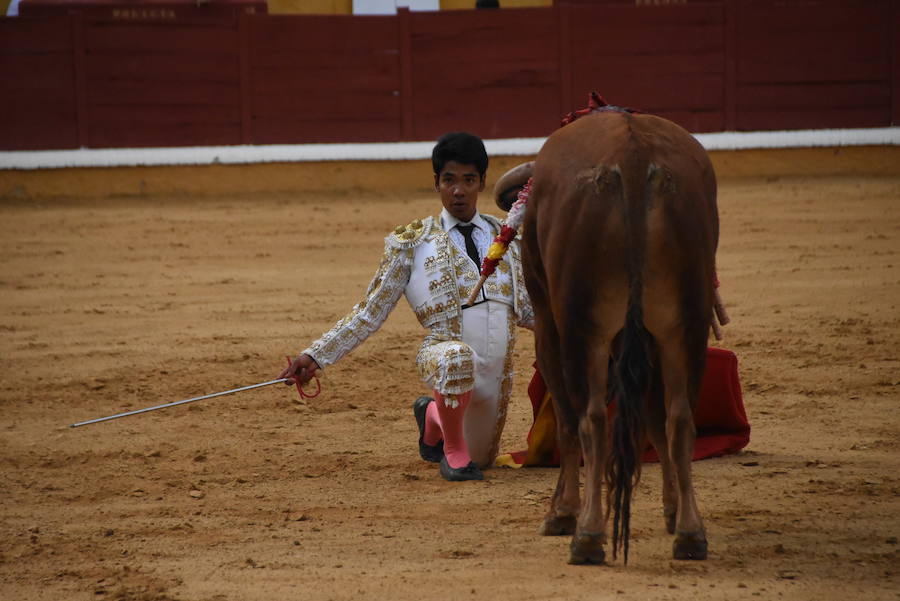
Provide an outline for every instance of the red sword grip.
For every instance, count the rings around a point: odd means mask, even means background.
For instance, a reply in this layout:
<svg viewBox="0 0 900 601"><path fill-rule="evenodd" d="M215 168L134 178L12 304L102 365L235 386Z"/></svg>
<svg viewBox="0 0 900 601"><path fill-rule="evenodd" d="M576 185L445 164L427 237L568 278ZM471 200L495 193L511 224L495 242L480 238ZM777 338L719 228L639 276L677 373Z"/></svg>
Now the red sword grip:
<svg viewBox="0 0 900 601"><path fill-rule="evenodd" d="M321 385L318 377L314 375L313 378L315 379L317 387L315 393L311 394L306 393L303 389L297 376L295 374L294 378L296 387L300 398L302 399L315 398L320 394L321 390ZM289 367L292 363L292 360L290 356L286 356L287 361Z"/></svg>

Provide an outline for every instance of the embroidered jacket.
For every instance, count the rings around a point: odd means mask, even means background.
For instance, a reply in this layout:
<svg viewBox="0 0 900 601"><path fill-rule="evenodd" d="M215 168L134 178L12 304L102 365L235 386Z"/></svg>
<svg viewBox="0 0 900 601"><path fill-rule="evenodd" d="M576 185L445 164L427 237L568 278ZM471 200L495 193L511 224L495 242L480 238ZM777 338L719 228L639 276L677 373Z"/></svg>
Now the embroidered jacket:
<svg viewBox="0 0 900 601"><path fill-rule="evenodd" d="M363 300L354 306L351 311L303 352L311 356L322 367L335 363L359 345L383 324L404 293L419 322L429 331L423 343L423 348L439 343L460 340L462 304L478 281L479 274L471 260L453 244L437 219L429 217L397 228L386 238L383 258ZM533 313L524 283L518 241L514 241L495 272L486 282L478 302L491 301L502 302L512 306L517 325L533 329ZM494 217L482 214L496 236L502 222Z"/></svg>

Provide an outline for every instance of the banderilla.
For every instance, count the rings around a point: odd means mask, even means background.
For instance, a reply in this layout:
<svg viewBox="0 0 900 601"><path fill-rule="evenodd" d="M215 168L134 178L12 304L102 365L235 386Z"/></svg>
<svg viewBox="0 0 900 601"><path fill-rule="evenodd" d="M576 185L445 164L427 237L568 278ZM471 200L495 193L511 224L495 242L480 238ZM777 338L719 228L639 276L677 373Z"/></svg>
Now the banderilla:
<svg viewBox="0 0 900 601"><path fill-rule="evenodd" d="M315 398L321 391L321 385L318 378L319 373L317 370L315 378L317 386L316 392L312 394L307 394L301 387L299 382L293 378L283 378L241 387L229 390L191 398L136 410L98 418L71 424L72 428L134 415L185 404L203 400L232 394L280 383L296 383L299 394L301 398ZM290 357L288 361L290 364Z"/></svg>

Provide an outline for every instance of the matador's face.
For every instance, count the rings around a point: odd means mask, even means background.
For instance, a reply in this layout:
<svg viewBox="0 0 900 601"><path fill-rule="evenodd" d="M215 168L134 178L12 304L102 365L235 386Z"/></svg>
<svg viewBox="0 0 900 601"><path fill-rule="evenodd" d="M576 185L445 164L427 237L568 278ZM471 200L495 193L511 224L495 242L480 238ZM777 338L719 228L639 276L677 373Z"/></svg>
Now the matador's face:
<svg viewBox="0 0 900 601"><path fill-rule="evenodd" d="M445 209L457 219L468 222L474 217L477 209L478 194L485 189L485 181L474 164L464 164L453 161L448 161L439 173L435 175L435 189L440 194L442 203Z"/></svg>

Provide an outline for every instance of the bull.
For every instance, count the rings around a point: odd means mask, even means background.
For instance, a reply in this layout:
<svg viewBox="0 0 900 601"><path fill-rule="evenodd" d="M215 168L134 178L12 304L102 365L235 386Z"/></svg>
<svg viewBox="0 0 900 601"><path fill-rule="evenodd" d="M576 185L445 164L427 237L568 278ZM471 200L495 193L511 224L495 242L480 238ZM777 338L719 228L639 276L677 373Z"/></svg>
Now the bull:
<svg viewBox="0 0 900 601"><path fill-rule="evenodd" d="M662 502L666 529L674 535L673 556L677 559L706 559L708 543L692 485L691 462L696 431L692 417L704 371L708 336L715 300L715 256L718 238L715 173L704 149L686 130L663 118L604 106L567 124L549 137L532 165L521 166L500 180L494 191L500 205L514 197L516 182L534 176L521 239L526 285L534 306L537 362L551 393L556 411L561 462L558 482L540 531L545 535L571 535L570 564L604 563L607 523L612 514L612 554L628 560L632 497L641 473L640 455L646 436L659 453L663 481ZM612 399L618 405L612 425L608 423L607 405ZM584 499L580 499L580 461L585 463Z"/></svg>

